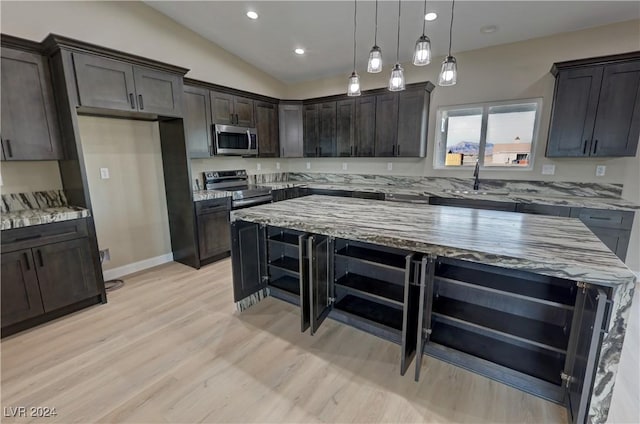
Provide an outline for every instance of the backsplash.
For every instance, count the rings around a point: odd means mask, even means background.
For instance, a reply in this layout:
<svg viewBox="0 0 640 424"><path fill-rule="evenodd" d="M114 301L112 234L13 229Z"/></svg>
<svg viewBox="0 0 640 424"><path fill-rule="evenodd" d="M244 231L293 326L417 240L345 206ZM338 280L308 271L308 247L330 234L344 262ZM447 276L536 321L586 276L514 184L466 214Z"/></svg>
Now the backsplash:
<svg viewBox="0 0 640 424"><path fill-rule="evenodd" d="M1 197L2 201L0 205L0 210L2 213L13 212L24 210L63 207L68 205L66 197L62 190L50 190L48 191L41 191L26 193L2 194Z"/></svg>

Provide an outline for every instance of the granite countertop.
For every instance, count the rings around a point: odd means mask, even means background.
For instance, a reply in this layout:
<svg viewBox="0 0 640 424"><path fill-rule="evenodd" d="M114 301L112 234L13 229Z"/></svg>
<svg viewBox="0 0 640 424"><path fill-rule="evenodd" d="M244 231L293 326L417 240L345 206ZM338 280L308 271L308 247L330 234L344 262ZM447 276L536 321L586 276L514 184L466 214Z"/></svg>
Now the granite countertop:
<svg viewBox="0 0 640 424"><path fill-rule="evenodd" d="M390 202L377 202L361 199L315 195L233 211L230 220L242 220L398 248L526 271L607 286L615 286L635 281L635 274L618 258L581 222L575 219L495 211Z"/></svg>
<svg viewBox="0 0 640 424"><path fill-rule="evenodd" d="M30 226L70 220L84 218L91 216L89 209L71 206L59 206L55 207L36 209L27 209L10 212L3 212L1 219L1 230L5 230Z"/></svg>

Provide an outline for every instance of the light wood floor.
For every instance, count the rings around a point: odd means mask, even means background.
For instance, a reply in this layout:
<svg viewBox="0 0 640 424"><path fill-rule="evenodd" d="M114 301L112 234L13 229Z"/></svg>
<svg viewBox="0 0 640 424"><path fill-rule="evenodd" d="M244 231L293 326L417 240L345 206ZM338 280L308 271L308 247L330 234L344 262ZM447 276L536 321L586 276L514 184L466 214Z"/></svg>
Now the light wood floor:
<svg viewBox="0 0 640 424"><path fill-rule="evenodd" d="M412 370L402 378L399 374L399 346L332 321L326 321L315 337L299 333L299 317L294 306L269 298L241 314L236 312L232 300L230 261L225 260L197 271L176 263L168 264L126 279L126 287L109 294L109 304L94 307L2 341L2 407L31 406L56 407L58 416L40 421L53 422L173 422L471 422L476 423L567 422L564 408L431 358L425 358L420 384L413 381ZM613 401L638 403L638 390ZM4 422L28 422L32 419L5 418ZM626 375L631 385L637 384L633 376Z"/></svg>

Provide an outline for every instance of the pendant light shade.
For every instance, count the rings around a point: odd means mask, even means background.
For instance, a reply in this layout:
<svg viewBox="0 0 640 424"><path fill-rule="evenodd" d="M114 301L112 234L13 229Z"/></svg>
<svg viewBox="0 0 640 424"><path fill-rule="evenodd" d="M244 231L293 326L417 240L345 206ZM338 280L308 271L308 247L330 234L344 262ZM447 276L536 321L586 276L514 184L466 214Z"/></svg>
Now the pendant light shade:
<svg viewBox="0 0 640 424"><path fill-rule="evenodd" d="M367 72L372 73L377 73L381 72L382 68L382 55L380 47L377 44L377 35L378 13L378 0L376 0L375 5L375 24L374 41L374 45L370 51L368 61Z"/></svg>
<svg viewBox="0 0 640 424"><path fill-rule="evenodd" d="M423 66L428 65L431 61L431 46L430 39L426 35L422 35L416 43L414 51L413 60L413 64L417 66Z"/></svg>
<svg viewBox="0 0 640 424"><path fill-rule="evenodd" d="M455 57L451 56L452 34L454 16L454 12L455 0L452 0L451 17L450 29L449 42L449 53L443 62L442 65L438 83L441 86L451 86L457 84L457 63Z"/></svg>
<svg viewBox="0 0 640 424"><path fill-rule="evenodd" d="M360 86L360 82L358 74L354 71L349 78L348 83L348 88L347 95L350 96L360 96L361 94Z"/></svg>
<svg viewBox="0 0 640 424"><path fill-rule="evenodd" d="M455 85L457 81L457 65L455 57L451 56L447 56L443 62L442 65L438 83L441 86L448 86Z"/></svg>
<svg viewBox="0 0 640 424"><path fill-rule="evenodd" d="M401 91L405 89L405 81L403 69L397 62L392 71L391 76L389 82L389 91Z"/></svg>
<svg viewBox="0 0 640 424"><path fill-rule="evenodd" d="M429 37L425 36L426 19L422 19L423 27L422 35L420 36L415 45L413 59L413 64L416 66L423 66L428 65L431 61L431 43ZM426 17L426 10L427 4L426 0L424 2L424 11L423 16Z"/></svg>
<svg viewBox="0 0 640 424"><path fill-rule="evenodd" d="M396 63L392 71L391 76L389 80L389 84L388 89L391 91L401 91L405 89L405 82L403 69L400 65L399 60L399 53L400 31L401 4L401 0L398 0L398 27L397 42L396 59Z"/></svg>
<svg viewBox="0 0 640 424"><path fill-rule="evenodd" d="M355 70L356 66L356 40L357 18L357 0L354 0L354 21L353 44L353 70L351 75L348 80L347 95L350 96L361 96L360 86L360 82L359 77Z"/></svg>
<svg viewBox="0 0 640 424"><path fill-rule="evenodd" d="M378 73L382 71L382 56L380 47L374 45L369 54L369 58L368 63L367 72L372 73Z"/></svg>

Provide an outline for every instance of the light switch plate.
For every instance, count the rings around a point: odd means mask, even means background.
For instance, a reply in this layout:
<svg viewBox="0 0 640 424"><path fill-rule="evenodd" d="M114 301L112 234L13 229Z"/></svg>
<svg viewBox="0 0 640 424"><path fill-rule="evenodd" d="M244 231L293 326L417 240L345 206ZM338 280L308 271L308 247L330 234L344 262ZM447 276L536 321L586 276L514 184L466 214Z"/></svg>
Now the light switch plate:
<svg viewBox="0 0 640 424"><path fill-rule="evenodd" d="M257 164L256 166L258 171L262 170L261 169L261 163L257 163Z"/></svg>
<svg viewBox="0 0 640 424"><path fill-rule="evenodd" d="M109 169L107 168L100 168L100 175L101 179L109 179L110 177Z"/></svg>
<svg viewBox="0 0 640 424"><path fill-rule="evenodd" d="M310 162L306 162L306 168L307 170L311 169L311 164Z"/></svg>
<svg viewBox="0 0 640 424"><path fill-rule="evenodd" d="M542 174L545 175L554 175L555 173L555 165L553 164L544 164L542 168Z"/></svg>
<svg viewBox="0 0 640 424"><path fill-rule="evenodd" d="M596 168L596 176L605 176L606 170L606 166L604 165L598 165Z"/></svg>
<svg viewBox="0 0 640 424"><path fill-rule="evenodd" d="M348 166L346 162L343 162L342 165L342 170L345 171L348 169Z"/></svg>
<svg viewBox="0 0 640 424"><path fill-rule="evenodd" d="M393 169L393 164L392 162L388 162L387 165L387 169L388 171L392 171Z"/></svg>
<svg viewBox="0 0 640 424"><path fill-rule="evenodd" d="M276 162L276 169L280 170L281 167L280 162Z"/></svg>

